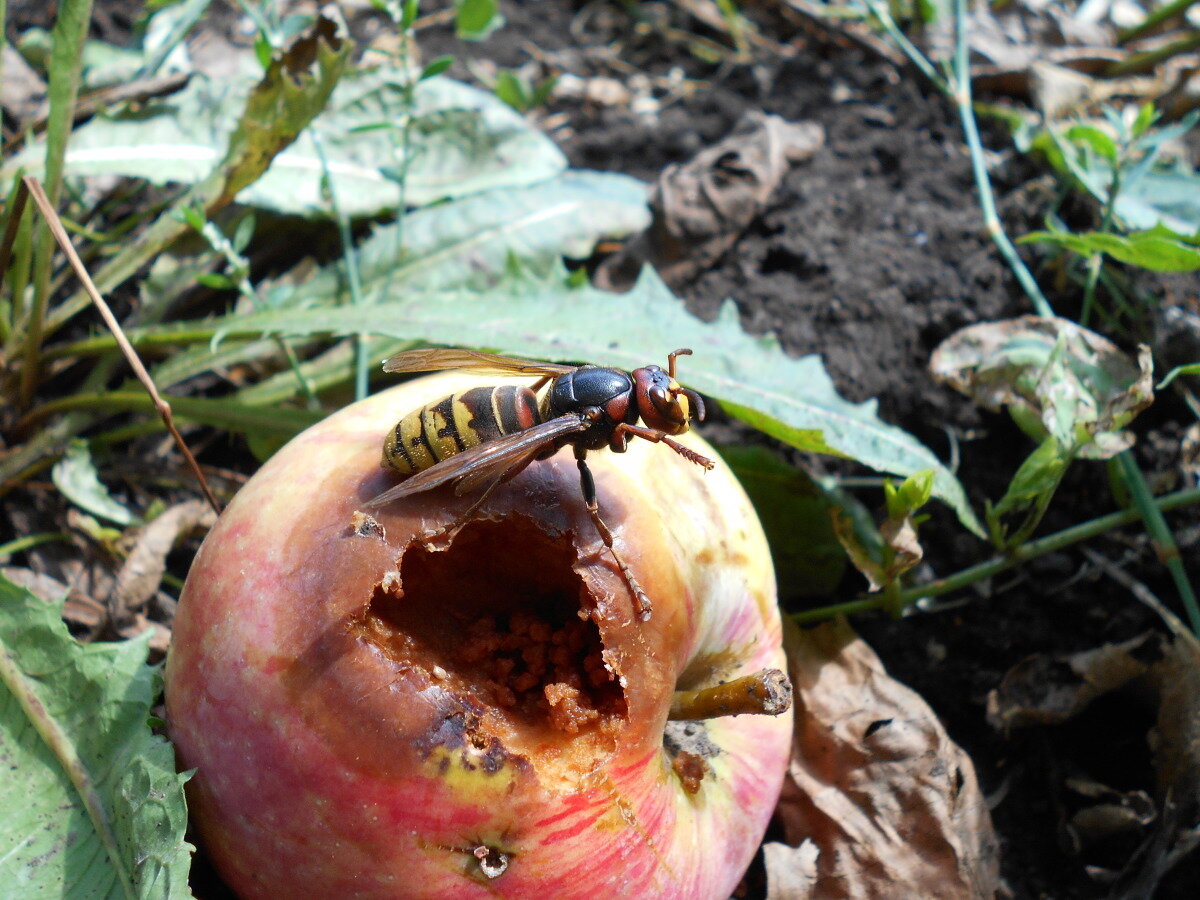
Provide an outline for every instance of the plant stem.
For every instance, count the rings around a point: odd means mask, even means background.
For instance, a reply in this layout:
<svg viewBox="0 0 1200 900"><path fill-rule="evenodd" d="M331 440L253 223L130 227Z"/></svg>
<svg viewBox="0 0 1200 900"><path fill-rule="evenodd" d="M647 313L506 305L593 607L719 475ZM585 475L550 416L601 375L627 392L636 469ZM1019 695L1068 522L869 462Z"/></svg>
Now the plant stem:
<svg viewBox="0 0 1200 900"><path fill-rule="evenodd" d="M1178 590L1194 634L1200 635L1200 609L1182 561L1178 546L1160 508L1155 502L1131 451L1127 450L1118 454L1117 459L1123 480L1130 494L1135 510L1143 521L1154 545L1158 557L1167 568Z"/></svg>
<svg viewBox="0 0 1200 900"><path fill-rule="evenodd" d="M996 557L943 578L905 588L899 593L902 599L909 603L922 598L947 594L993 576L1022 563L1139 520L1143 515L1138 509L1127 509L1084 522L1013 549L1010 553ZM876 594L841 603L792 614L792 618L799 624L813 623L837 615L845 615L874 610L888 606L890 601L887 596ZM1191 488L1153 499L1150 504L1159 513L1200 502L1200 488Z"/></svg>
<svg viewBox="0 0 1200 900"><path fill-rule="evenodd" d="M1054 311L1005 232L996 210L993 193L985 162L983 149L972 105L970 74L966 36L967 27L966 0L955 0L954 8L956 40L953 62L953 88L951 96L956 106L968 148L986 230L1019 282L1039 316L1054 317Z"/></svg>
<svg viewBox="0 0 1200 900"><path fill-rule="evenodd" d="M949 96L950 88L943 76L937 70L932 63L906 36L897 25L888 8L877 0L862 0L877 23L899 47L912 64L940 91Z"/></svg>
<svg viewBox="0 0 1200 900"><path fill-rule="evenodd" d="M1078 324L1087 328L1094 302L1095 290L1103 269L1103 253L1095 252L1088 261L1088 270L1083 303ZM1121 188L1122 159L1119 158L1113 162L1108 194L1102 214L1100 230L1106 232L1110 231L1115 213L1115 204Z"/></svg>
<svg viewBox="0 0 1200 900"><path fill-rule="evenodd" d="M1171 0L1173 1L1149 12L1144 20L1137 25L1118 31L1117 43L1122 44L1136 39L1152 31L1160 24L1174 17L1184 13L1198 0Z"/></svg>
<svg viewBox="0 0 1200 900"><path fill-rule="evenodd" d="M936 69L928 58L910 42L897 25L886 8L877 0L863 0L874 19L900 47L907 57L930 81L935 87L954 102L970 155L972 168L986 231L1017 279L1038 315L1049 317L1055 315L1052 308L1005 232L997 214L983 149L972 104L969 66L966 37L967 22L965 0L954 0L956 42L952 69L953 83L949 83Z"/></svg>
<svg viewBox="0 0 1200 900"><path fill-rule="evenodd" d="M1160 63L1173 57L1187 53L1200 47L1200 33L1193 33L1184 38L1153 50L1133 54L1107 67L1103 74L1106 79L1148 71L1155 68Z"/></svg>
<svg viewBox="0 0 1200 900"><path fill-rule="evenodd" d="M359 265L348 218L341 206L337 189L324 149L323 141L315 126L309 133L322 168L323 179L328 191L330 202L337 227L347 274L347 280L351 304L357 306L363 303L363 295ZM355 400L361 400L367 396L369 380L369 365L367 355L369 336L359 333L354 335L354 370Z"/></svg>
<svg viewBox="0 0 1200 900"><path fill-rule="evenodd" d="M59 542L70 543L73 539L70 534L59 532L53 532L28 535L0 545L0 561L6 561L14 554L41 544L53 542Z"/></svg>

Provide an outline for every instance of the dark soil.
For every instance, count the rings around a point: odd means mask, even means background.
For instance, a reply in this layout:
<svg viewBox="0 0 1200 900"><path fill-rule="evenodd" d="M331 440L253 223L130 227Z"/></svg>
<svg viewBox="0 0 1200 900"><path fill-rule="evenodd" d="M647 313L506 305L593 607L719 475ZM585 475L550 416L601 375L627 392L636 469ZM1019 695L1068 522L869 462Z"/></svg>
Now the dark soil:
<svg viewBox="0 0 1200 900"><path fill-rule="evenodd" d="M674 67L705 84L649 119L621 110L557 104L545 116L566 115L568 124L554 132L576 166L619 170L651 181L667 163L681 162L727 134L748 108L818 122L826 129L826 146L814 159L793 169L774 201L717 266L674 288L697 315L711 318L724 298L734 298L747 331L776 333L787 352L820 355L843 396L854 401L878 398L881 417L908 430L946 458L953 438L961 443L961 476L977 506L1002 495L1008 479L1033 446L1008 420L981 411L930 378L925 369L934 346L962 326L1032 312L984 230L967 154L954 111L916 75L851 47L777 23L771 36L789 48L790 59L765 58L753 66L706 66L652 29L641 30L613 8L604 14L558 2L504 6L510 25L485 44L467 48L444 35L428 34L429 53L451 52L512 68L528 63L530 46L580 75L613 73L593 48L619 40L621 60L647 75L666 78ZM1153 716L1129 700L1105 702L1076 725L1000 736L984 720L984 700L1011 666L1033 653L1071 652L1130 638L1159 624L1127 591L1096 572L1078 549L1051 555L944 604L940 612L901 619L865 615L854 622L895 676L919 691L974 760L1002 842L1002 874L1014 898L1086 898L1106 896L1109 886L1089 866L1120 870L1130 846L1072 855L1060 839L1065 817L1076 802L1064 789L1064 777L1079 770L1114 788L1155 790L1146 735ZM991 167L1000 213L1011 235L1038 228L1052 196L1038 169L1014 155L1000 132L989 142L1001 161ZM1041 530L1044 534L1116 509L1101 463L1078 463ZM1139 451L1143 467L1160 491L1174 486L1181 412L1167 396L1142 418ZM946 510L939 510L921 534L932 569L944 576L988 557L988 547L966 534ZM1136 529L1091 543L1110 559L1133 560L1129 573L1166 599L1175 591ZM1161 885L1157 897L1192 897L1200 880L1200 860L1191 859ZM852 575L828 602L851 599L864 585ZM1069 316L1076 296L1050 297ZM706 33L694 23L676 17L671 24Z"/></svg>
<svg viewBox="0 0 1200 900"><path fill-rule="evenodd" d="M672 285L698 316L711 317L724 297L733 297L749 332L774 332L792 355L819 353L844 397L855 401L878 397L881 417L914 434L945 458L952 438L960 443L963 479L979 509L984 498L997 499L1031 445L1007 420L981 412L927 375L925 367L934 346L962 326L1031 312L983 229L967 156L953 111L915 75L821 32L781 20L763 19L789 57L762 52L754 65L701 61L656 23L717 38L668 4L633 5L547 2L502 4L508 25L483 44L462 45L444 27L423 30L420 44L428 59L447 51L459 58L454 74L471 78L465 60L516 68L539 58L576 75L645 76L668 85L673 70L695 81L695 89L665 103L655 116L564 100L536 113L578 166L624 171L648 180L728 133L746 109L760 109L792 119L815 119L826 129L826 147L793 171L768 208L719 264L688 283ZM1105 896L1108 887L1088 874L1089 864L1119 869L1125 856L1072 856L1058 838L1065 809L1064 776L1078 769L1113 787L1155 789L1146 741L1147 713L1133 704L1106 703L1084 722L1068 727L1000 736L984 722L984 699L1011 666L1034 652L1069 652L1129 638L1157 625L1153 617L1121 587L1094 570L1075 548L1040 560L943 605L941 611L898 620L864 615L853 622L897 677L921 693L974 760L1003 843L1003 876L1015 898L1085 898ZM1039 227L1048 197L1034 168L1013 156L998 133L991 142L1001 161L993 170L1001 212L1012 234ZM1042 534L1115 509L1101 463L1078 463L1042 529ZM1170 488L1177 463L1180 413L1167 397L1140 420L1140 459L1159 491ZM932 571L944 576L985 558L989 551L940 507L922 533ZM1176 595L1145 540L1133 529L1091 543L1110 559L1132 560L1128 572L1168 601ZM1192 897L1200 880L1200 861L1192 859L1163 884L1158 897ZM110 41L134 3L97 3L124 12L101 19L97 29ZM864 585L848 575L838 594L819 603L851 599ZM9 14L41 15L42 4L10 3ZM781 586L785 601L799 605L788 585ZM1192 547L1191 570L1200 572Z"/></svg>

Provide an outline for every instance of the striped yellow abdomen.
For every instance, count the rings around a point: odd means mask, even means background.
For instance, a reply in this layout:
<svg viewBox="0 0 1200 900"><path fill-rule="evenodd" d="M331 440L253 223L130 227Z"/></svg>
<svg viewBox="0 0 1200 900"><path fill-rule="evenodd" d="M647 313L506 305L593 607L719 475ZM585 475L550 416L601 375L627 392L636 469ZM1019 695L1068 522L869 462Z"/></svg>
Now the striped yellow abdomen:
<svg viewBox="0 0 1200 900"><path fill-rule="evenodd" d="M528 387L505 385L496 387L479 387L460 392L411 412L402 418L386 438L383 450L383 465L405 475L411 475L424 470L469 448L533 426L540 421L536 396Z"/></svg>

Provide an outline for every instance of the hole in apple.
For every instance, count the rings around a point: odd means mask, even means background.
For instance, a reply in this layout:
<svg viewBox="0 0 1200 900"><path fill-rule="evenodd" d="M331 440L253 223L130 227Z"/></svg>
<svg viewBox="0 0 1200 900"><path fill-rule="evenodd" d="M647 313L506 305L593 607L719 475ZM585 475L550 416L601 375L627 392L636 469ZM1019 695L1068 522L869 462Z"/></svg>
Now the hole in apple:
<svg viewBox="0 0 1200 900"><path fill-rule="evenodd" d="M618 728L626 713L625 695L612 671L605 664L601 634L590 613L592 606L585 582L573 568L577 558L571 540L551 535L524 517L509 517L498 521L481 520L465 524L444 549L430 550L416 540L406 548L399 562L400 579L388 578L375 588L362 633L402 667L423 672L432 685L474 698L514 724L549 728L570 734Z"/></svg>

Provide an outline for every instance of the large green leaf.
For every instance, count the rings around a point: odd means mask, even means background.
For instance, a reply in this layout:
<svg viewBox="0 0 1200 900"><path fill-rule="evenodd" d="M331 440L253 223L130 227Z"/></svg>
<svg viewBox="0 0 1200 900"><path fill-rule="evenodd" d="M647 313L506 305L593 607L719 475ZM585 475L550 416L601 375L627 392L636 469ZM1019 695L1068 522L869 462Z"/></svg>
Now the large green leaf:
<svg viewBox="0 0 1200 900"><path fill-rule="evenodd" d="M398 206L402 189L388 170L405 167L402 138L404 77L398 69L379 68L349 72L340 80L326 110L312 123L322 142L324 164L308 132L275 158L264 176L238 194L239 202L306 216L329 211L330 205L321 188L327 167L343 211L352 216L367 216ZM404 197L408 205L422 205L448 197L460 197L491 188L530 184L552 177L567 166L558 148L492 95L444 78L431 78L417 85ZM171 182L193 183L207 176L224 157L236 123L232 115L243 108L256 80L252 76L217 79L196 75L186 90L173 96L94 119L74 133L65 164L70 175L114 174L144 178L156 184ZM39 174L42 151L36 142L9 162L0 175L5 178L22 166L32 174Z"/></svg>
<svg viewBox="0 0 1200 900"><path fill-rule="evenodd" d="M550 273L563 256L587 256L601 237L621 237L645 228L649 221L645 184L627 176L611 173L569 170L551 180L526 187L495 189L411 212L401 223L381 227L357 248L356 256L361 282L369 289L441 290L456 288L487 290L502 279L515 261L526 270ZM165 388L202 372L278 353L275 342L252 342L211 351L197 347L163 361L153 372L156 384ZM263 288L268 305L309 307L350 302L344 266L340 261L323 268L301 285L285 284Z"/></svg>
<svg viewBox="0 0 1200 900"><path fill-rule="evenodd" d="M502 278L515 260L523 269L547 275L563 256L580 258L589 255L601 237L625 237L650 224L646 184L622 174L569 170L555 178L529 186L488 191L412 212L399 223L380 227L356 250L360 277L365 287L440 290L463 288L486 290ZM345 300L345 279L342 264L326 267L302 285L286 285L281 295L288 305L304 306Z"/></svg>
<svg viewBox="0 0 1200 900"><path fill-rule="evenodd" d="M588 287L569 289L559 281L513 279L486 292L433 292L381 287L372 294L370 303L355 307L285 310L231 317L211 324L216 337L247 337L265 333L294 336L365 333L397 338L487 348L546 359L591 361L630 368L664 360L666 352L680 346L692 347L696 357L682 361L682 381L721 401L729 412L761 430L800 449L853 459L877 469L905 476L928 468L935 471L935 495L952 506L967 527L979 534L980 526L957 479L930 451L905 432L876 418L874 401L854 405L839 397L818 356L791 358L784 353L773 335L751 336L741 330L733 302L725 303L716 321L708 324L692 316L649 268L632 291L619 295ZM177 330L195 337L207 331L190 324ZM172 328L159 329L159 339L170 336Z"/></svg>
<svg viewBox="0 0 1200 900"><path fill-rule="evenodd" d="M4 774L0 781L0 890L5 898L87 897L91 898L186 897L191 848L184 840L187 817L182 785L187 776L176 774L172 750L166 742L152 734L147 723L158 686L158 673L145 665L147 640L80 645L68 633L58 609L0 576L0 753Z"/></svg>

